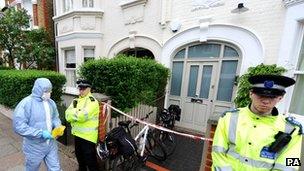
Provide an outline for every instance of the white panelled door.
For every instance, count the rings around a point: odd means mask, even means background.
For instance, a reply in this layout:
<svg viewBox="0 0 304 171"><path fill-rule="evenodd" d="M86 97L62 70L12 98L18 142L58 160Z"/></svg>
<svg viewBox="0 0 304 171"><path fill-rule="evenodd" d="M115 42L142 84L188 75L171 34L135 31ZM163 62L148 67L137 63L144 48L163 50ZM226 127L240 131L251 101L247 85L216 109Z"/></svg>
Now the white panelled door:
<svg viewBox="0 0 304 171"><path fill-rule="evenodd" d="M240 62L240 57L239 52L236 47L226 43L210 42L205 43L194 43L181 48L175 55L172 62L172 72L170 86L170 92L168 98L168 106L172 104L180 106L182 110L181 115L181 120L175 123L177 126L202 133L206 131L207 122L210 117L216 116L233 107L233 99L235 92L236 85L235 82Z"/></svg>
<svg viewBox="0 0 304 171"><path fill-rule="evenodd" d="M180 126L196 130L205 131L207 121L208 117L212 108L214 89L217 62L188 62L186 69L186 74L187 76L185 82L186 85L182 97L185 99L182 99L184 111L181 119L182 119Z"/></svg>

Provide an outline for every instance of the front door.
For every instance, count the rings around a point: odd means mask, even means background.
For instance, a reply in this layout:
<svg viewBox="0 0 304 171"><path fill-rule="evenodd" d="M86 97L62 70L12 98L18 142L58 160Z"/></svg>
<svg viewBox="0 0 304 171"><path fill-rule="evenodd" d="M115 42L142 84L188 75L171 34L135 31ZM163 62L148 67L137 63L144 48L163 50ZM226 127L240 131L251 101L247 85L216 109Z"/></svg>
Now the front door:
<svg viewBox="0 0 304 171"><path fill-rule="evenodd" d="M213 103L213 98L216 76L217 66L217 62L188 62L186 66L186 75L185 86L182 92L183 92L182 107L183 105L183 114L181 119L180 126L196 130L200 132L205 132L208 116L211 112Z"/></svg>
<svg viewBox="0 0 304 171"><path fill-rule="evenodd" d="M191 44L180 49L174 56L172 62L172 72L169 92L166 106L170 106L172 104L181 106L181 120L176 122L176 125L189 131L193 131L202 133L206 131L207 121L210 117L215 118L219 117L222 113L232 107L233 107L233 100L236 88L236 75L239 71L240 57L239 53L235 47L226 43L209 42L205 43L197 43Z"/></svg>

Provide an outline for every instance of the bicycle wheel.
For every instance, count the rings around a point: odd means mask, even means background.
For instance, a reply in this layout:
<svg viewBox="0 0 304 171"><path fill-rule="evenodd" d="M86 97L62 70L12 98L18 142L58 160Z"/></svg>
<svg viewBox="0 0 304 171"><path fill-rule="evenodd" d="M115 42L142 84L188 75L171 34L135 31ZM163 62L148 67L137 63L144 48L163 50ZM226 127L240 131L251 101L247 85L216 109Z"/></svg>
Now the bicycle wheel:
<svg viewBox="0 0 304 171"><path fill-rule="evenodd" d="M155 139L151 133L149 133L146 141L146 145L145 149L148 154L156 159L160 161L162 161L166 160L167 156L166 150L165 149L161 143L156 139Z"/></svg>
<svg viewBox="0 0 304 171"><path fill-rule="evenodd" d="M172 133L161 131L160 136L159 134L159 139L166 151L167 155L168 156L172 155L174 152L176 148L176 146L175 135Z"/></svg>
<svg viewBox="0 0 304 171"><path fill-rule="evenodd" d="M112 171L138 171L140 170L141 162L139 161L137 156L135 155L129 156L125 156L121 155L119 156L113 160L112 165Z"/></svg>

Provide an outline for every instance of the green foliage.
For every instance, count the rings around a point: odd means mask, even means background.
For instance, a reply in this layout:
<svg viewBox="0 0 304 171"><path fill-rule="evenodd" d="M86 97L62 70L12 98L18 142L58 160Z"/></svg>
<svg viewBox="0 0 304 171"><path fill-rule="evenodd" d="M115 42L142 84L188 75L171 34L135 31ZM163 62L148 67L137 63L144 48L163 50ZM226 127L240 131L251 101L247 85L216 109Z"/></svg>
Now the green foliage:
<svg viewBox="0 0 304 171"><path fill-rule="evenodd" d="M45 29L41 28L40 29L36 29L32 30L26 32L26 39L24 39L23 46L18 49L17 54L18 62L25 64L25 69L29 68L46 69L50 69L48 70L54 69L55 63L54 64L55 58L55 50L51 43L49 36Z"/></svg>
<svg viewBox="0 0 304 171"><path fill-rule="evenodd" d="M62 125L66 125L67 123L65 117L65 112L67 108L64 104L60 103L57 103L57 108L59 115L59 117L62 123Z"/></svg>
<svg viewBox="0 0 304 171"><path fill-rule="evenodd" d="M0 20L0 49L6 50L4 56L4 62L8 62L10 67L15 67L15 59L22 64L20 67L20 69L22 65L25 69L31 68L42 69L54 69L55 65L55 50L50 40L50 37L46 31L42 28L38 29L28 30L29 26L29 17L25 9L20 9L16 10L15 8L8 8L5 12L4 16Z"/></svg>
<svg viewBox="0 0 304 171"><path fill-rule="evenodd" d="M3 66L0 65L0 70L10 70L14 69L14 68Z"/></svg>
<svg viewBox="0 0 304 171"><path fill-rule="evenodd" d="M16 10L15 8L8 8L5 12L3 17L1 18L0 19L0 48L7 50L7 52L4 56L5 58L5 62L9 62L9 66L14 67L14 60L16 57L15 53L21 46L22 48L23 41L26 36L25 29L29 28L29 18L30 18L25 9Z"/></svg>
<svg viewBox="0 0 304 171"><path fill-rule="evenodd" d="M250 82L249 84L248 79L250 76L257 75L265 74L274 75L282 75L282 73L286 72L286 69L282 67L278 67L277 65L268 65L260 64L259 66L253 67L248 68L248 69L247 73L241 76L239 80L237 94L236 98L234 100L236 107L244 107L248 105L249 105L250 102L249 91L251 87Z"/></svg>
<svg viewBox="0 0 304 171"><path fill-rule="evenodd" d="M61 101L62 90L63 84L64 84L66 80L64 75L51 71L26 70L0 70L0 80L1 84L0 91L0 103L4 105L12 108L16 106L18 102L24 98L25 97L31 94L32 88L34 84L34 81L38 78L44 77L49 79L52 83L53 87L52 92L52 99L58 103Z"/></svg>
<svg viewBox="0 0 304 171"><path fill-rule="evenodd" d="M111 97L113 105L118 108L124 111L127 111L141 102L152 105L155 105L153 101L159 97L163 96L167 82L169 74L169 70L162 65L153 60L149 59L143 59L131 57L128 57L124 55L120 55L112 59L108 59L104 58L97 60L87 62L82 65L80 69L80 75L85 78L93 82L93 87L97 92L106 94Z"/></svg>

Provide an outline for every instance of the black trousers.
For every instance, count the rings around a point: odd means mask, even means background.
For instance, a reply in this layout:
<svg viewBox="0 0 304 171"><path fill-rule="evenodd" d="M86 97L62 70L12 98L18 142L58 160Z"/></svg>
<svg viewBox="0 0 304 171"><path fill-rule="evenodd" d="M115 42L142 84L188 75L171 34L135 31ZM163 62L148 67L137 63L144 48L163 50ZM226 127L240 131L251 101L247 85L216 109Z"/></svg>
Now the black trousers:
<svg viewBox="0 0 304 171"><path fill-rule="evenodd" d="M97 161L95 147L95 143L88 141L79 137L75 136L75 152L76 156L79 166L79 171L87 171L87 167L89 170L90 171L98 171Z"/></svg>

